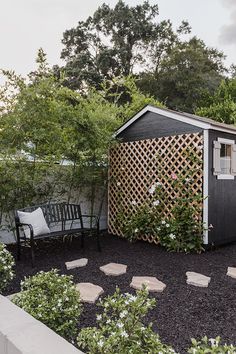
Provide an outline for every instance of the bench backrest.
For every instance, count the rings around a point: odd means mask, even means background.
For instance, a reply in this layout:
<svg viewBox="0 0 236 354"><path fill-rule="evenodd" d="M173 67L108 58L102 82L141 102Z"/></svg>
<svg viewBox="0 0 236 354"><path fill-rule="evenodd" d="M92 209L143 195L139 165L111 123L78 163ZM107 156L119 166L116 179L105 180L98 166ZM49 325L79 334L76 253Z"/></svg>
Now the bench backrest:
<svg viewBox="0 0 236 354"><path fill-rule="evenodd" d="M57 203L47 203L49 204L44 204L40 205L27 207L22 209L18 209L21 211L28 212L32 212L38 208L40 207L42 210L47 223L48 223L49 226L51 223L63 222L77 220L82 220L81 210L80 205L75 204ZM15 214L17 219L17 211Z"/></svg>

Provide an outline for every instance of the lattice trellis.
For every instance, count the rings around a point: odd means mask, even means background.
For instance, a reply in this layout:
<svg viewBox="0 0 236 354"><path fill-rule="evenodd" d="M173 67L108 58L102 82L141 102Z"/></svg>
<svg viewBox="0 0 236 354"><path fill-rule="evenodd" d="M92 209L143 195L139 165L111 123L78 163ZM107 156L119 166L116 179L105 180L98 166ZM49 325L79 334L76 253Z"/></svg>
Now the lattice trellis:
<svg viewBox="0 0 236 354"><path fill-rule="evenodd" d="M109 219L109 232L123 237L121 228L117 220L117 215L121 211L121 207L127 217L136 210L137 206L140 206L150 198L149 188L157 181L161 182L166 198L166 207L163 211L163 217L170 217L173 201L177 197L178 191L174 190L170 182L170 176L173 172L177 175L186 173L189 168L194 172L192 178L194 182L192 185L192 193L196 195L202 194L203 190L203 170L202 166L203 154L203 135L200 133L192 133L137 141L121 143L111 149L110 154L109 187L109 191L108 195L109 201L108 211ZM157 242L154 237L143 235L142 239L151 242ZM187 151L191 151L192 155L196 157L195 161L186 157Z"/></svg>

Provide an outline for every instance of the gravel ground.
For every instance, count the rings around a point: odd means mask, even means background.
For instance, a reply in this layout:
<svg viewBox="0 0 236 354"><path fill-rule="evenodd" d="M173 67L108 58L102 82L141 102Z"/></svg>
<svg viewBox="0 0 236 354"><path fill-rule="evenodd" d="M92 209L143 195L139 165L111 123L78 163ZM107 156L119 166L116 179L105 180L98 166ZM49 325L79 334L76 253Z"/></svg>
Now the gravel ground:
<svg viewBox="0 0 236 354"><path fill-rule="evenodd" d="M131 244L125 240L109 235L101 236L102 252L97 252L95 239L87 238L84 250L80 249L79 240L75 238L71 244L64 244L59 240L40 241L36 254L36 267L31 269L29 248L23 248L22 260L16 263L16 276L5 295L20 291L20 281L26 276L34 274L40 270L47 271L55 267L65 274L73 274L75 282L91 282L103 287L105 296L114 292L117 285L124 292L135 293L129 286L133 275L155 276L166 284L166 288L162 294L153 295L157 301L157 307L147 316L147 322L153 322L154 330L158 332L163 342L171 345L181 353L186 353L186 349L189 345L191 337L199 338L206 335L211 338L220 335L224 342L236 344L236 280L226 276L228 266L236 267L236 244L232 244L197 255L198 254L181 254L169 253L157 246L143 242ZM186 271L195 271L211 277L211 281L208 288L198 288L186 284ZM99 267L110 262L116 262L128 265L127 274L116 277L109 277L99 270ZM88 326L95 325L96 305L85 304L83 313L80 322L80 328ZM89 261L86 267L67 271L65 267L65 261L69 261L86 256ZM15 255L17 248L13 245L8 245L9 250Z"/></svg>

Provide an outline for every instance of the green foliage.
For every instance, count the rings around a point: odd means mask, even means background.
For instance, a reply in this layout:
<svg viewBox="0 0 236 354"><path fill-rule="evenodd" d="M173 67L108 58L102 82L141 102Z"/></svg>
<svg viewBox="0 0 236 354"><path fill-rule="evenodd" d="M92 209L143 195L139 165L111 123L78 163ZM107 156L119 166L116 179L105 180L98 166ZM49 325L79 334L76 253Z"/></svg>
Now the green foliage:
<svg viewBox="0 0 236 354"><path fill-rule="evenodd" d="M149 93L163 102L170 108L181 111L193 112L196 108L199 101L206 92L212 94L219 85L224 73L225 69L223 65L223 61L224 57L222 53L212 48L208 48L203 41L193 37L189 41L176 43L162 58L158 63L155 74L151 71L143 74L140 81L139 86L142 91Z"/></svg>
<svg viewBox="0 0 236 354"><path fill-rule="evenodd" d="M15 263L13 257L9 251L7 251L6 247L4 244L0 243L0 294L5 289L8 284L14 277L13 267Z"/></svg>
<svg viewBox="0 0 236 354"><path fill-rule="evenodd" d="M203 249L203 232L207 226L202 223L202 195L194 194L192 191L195 181L195 173L197 168L201 168L202 162L191 149L186 149L183 156L188 160L191 167L184 170L178 175L173 172L168 178L168 185L172 188L175 199L170 207L163 183L159 182L164 178L161 172L161 166L162 162L160 157L159 164L158 181L154 182L148 190L149 195L144 204L140 205L135 201L130 201L135 211L124 211L121 206L117 216L117 223L125 237L131 241L135 241L138 237L147 236L154 237L156 242L158 242L169 251L182 252L201 252ZM171 208L171 218L167 219L164 216L166 208Z"/></svg>
<svg viewBox="0 0 236 354"><path fill-rule="evenodd" d="M111 296L109 296L99 303L102 309L97 316L97 327L90 327L82 329L78 337L78 344L80 348L85 350L89 354L115 354L119 353L126 354L130 353L137 354L167 354L176 353L174 349L169 346L162 343L158 335L152 331L152 323L144 327L143 320L147 314L155 305L155 299L148 298L148 291L144 288L136 292L135 296L127 293L122 295L119 289ZM215 339L209 339L205 337L200 340L192 339L192 344L188 351L191 354L235 354L236 348L232 345L221 345L219 336Z"/></svg>
<svg viewBox="0 0 236 354"><path fill-rule="evenodd" d="M207 117L211 118L217 121L229 124L236 124L236 80L235 78L229 79L222 81L220 85L217 89L212 95L208 94L204 96L199 104L199 108L196 109L196 114Z"/></svg>
<svg viewBox="0 0 236 354"><path fill-rule="evenodd" d="M220 342L220 337L208 339L206 336L199 341L192 339L192 346L188 351L188 353L193 354L235 354L236 352L236 347L232 345L228 345L226 344L222 345Z"/></svg>
<svg viewBox="0 0 236 354"><path fill-rule="evenodd" d="M1 105L0 110L0 141L1 153L0 174L1 178L0 195L0 214L8 213L8 228L13 228L11 210L29 205L42 203L53 199L70 198L73 194L73 190L83 186L92 186L94 195L96 191L96 186L103 183L106 173L108 147L112 140L112 134L121 122L120 115L120 108L106 100L103 93L90 90L85 97L63 86L61 81L56 79L47 65L45 53L40 49L37 57L38 69L29 75L28 79L23 79L12 72L4 71L3 73L7 79L5 85L0 88Z"/></svg>
<svg viewBox="0 0 236 354"><path fill-rule="evenodd" d="M144 1L141 5L129 6L123 1L119 0L113 8L105 3L96 10L94 14L85 21L80 21L76 27L66 31L63 35L62 42L64 46L61 56L66 62L65 68L66 78L66 82L70 87L83 90L86 85L92 86L98 88L104 80L109 80L115 77L132 75L141 70L145 71L151 66L156 66L162 55L177 41L181 34L188 33L190 30L187 22L183 22L176 32L174 30L170 21L158 21L159 10L157 5L150 5L148 1Z"/></svg>
<svg viewBox="0 0 236 354"><path fill-rule="evenodd" d="M203 243L203 238L204 226L201 220L202 202L202 195L193 195L192 190L193 180L189 177L183 177L175 175L177 177L173 181L173 187L178 193L172 212L172 219L162 221L159 234L160 240L160 244L165 247L168 251L183 252L200 252L204 250L202 245Z"/></svg>
<svg viewBox="0 0 236 354"><path fill-rule="evenodd" d="M175 31L170 20L159 21L159 10L158 5L152 5L146 0L141 5L129 6L124 1L119 0L113 8L104 3L85 21L80 21L76 27L64 32L62 42L64 47L60 56L67 62L64 68L65 76L65 84L71 88L86 92L87 86L100 88L104 80L111 80L116 77L133 75L137 79L137 84L142 92L153 97L157 100L163 102L170 108L190 112L195 110L199 101L205 93L212 94L219 84L226 72L223 53L214 48L210 48L201 40L195 37L185 40L185 35L191 34L191 29L187 21L182 21L181 25ZM58 75L59 68L57 67L54 72ZM232 65L231 73L235 71Z"/></svg>
<svg viewBox="0 0 236 354"><path fill-rule="evenodd" d="M160 182L155 182L149 190L150 198L143 205L139 206L135 200L130 202L135 206L137 205L136 209L132 216L128 215L121 209L118 215L117 221L119 225L122 229L122 231L126 238L130 241L136 241L139 236L155 236L158 241L159 237L160 229L163 209L165 205L165 201L163 193L163 189Z"/></svg>
<svg viewBox="0 0 236 354"><path fill-rule="evenodd" d="M42 322L57 333L65 338L73 341L77 334L77 324L82 308L78 291L72 281L72 276L59 275L57 270L52 270L48 272L42 271L31 277L25 279L21 284L21 292L13 298L13 302L37 319Z"/></svg>
<svg viewBox="0 0 236 354"><path fill-rule="evenodd" d="M147 314L153 307L156 300L148 298L148 292L144 289L140 291L137 291L136 296L129 294L121 294L118 288L116 291L114 295L106 297L100 304L103 310L102 314L97 314L97 327L82 329L78 337L78 344L82 349L86 349L86 352L90 354L115 354L120 353L124 354L133 353L150 353L154 354L163 353L175 353L173 349L161 343L158 335L153 332L152 325L144 326L142 321Z"/></svg>

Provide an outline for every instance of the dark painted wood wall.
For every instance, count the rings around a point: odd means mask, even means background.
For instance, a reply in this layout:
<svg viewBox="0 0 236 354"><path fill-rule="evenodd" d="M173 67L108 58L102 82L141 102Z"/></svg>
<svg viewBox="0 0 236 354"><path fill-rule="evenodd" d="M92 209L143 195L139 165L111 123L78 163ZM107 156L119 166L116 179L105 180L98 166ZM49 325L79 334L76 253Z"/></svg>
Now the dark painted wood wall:
<svg viewBox="0 0 236 354"><path fill-rule="evenodd" d="M193 125L188 124L151 112L147 112L116 137L120 139L125 142L139 140L156 138L164 136L178 135L186 133L193 133L198 132L203 130Z"/></svg>
<svg viewBox="0 0 236 354"><path fill-rule="evenodd" d="M220 137L225 139L236 140L236 135L224 133L217 131L209 130L209 185L208 209L209 211L208 216L209 224L212 224L214 228L209 234L209 244L213 243L216 244L221 244L229 242L236 240L236 176L234 180L221 180L216 178L218 177L213 175L213 141Z"/></svg>
<svg viewBox="0 0 236 354"><path fill-rule="evenodd" d="M233 140L236 140L236 135L224 133L217 131L209 130L209 195L208 199L209 207L209 212L208 216L209 224L213 224L214 228L209 234L209 244L221 244L236 240L236 178L233 180L218 180L216 176L214 176L212 171L213 167L213 141L220 137ZM146 112L146 113L117 136L122 141L126 142L131 141L156 138L166 136L176 135L193 132L193 133L202 131L203 130L193 125L191 125L151 112Z"/></svg>

